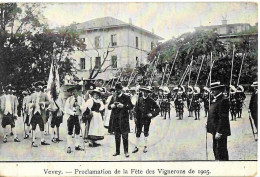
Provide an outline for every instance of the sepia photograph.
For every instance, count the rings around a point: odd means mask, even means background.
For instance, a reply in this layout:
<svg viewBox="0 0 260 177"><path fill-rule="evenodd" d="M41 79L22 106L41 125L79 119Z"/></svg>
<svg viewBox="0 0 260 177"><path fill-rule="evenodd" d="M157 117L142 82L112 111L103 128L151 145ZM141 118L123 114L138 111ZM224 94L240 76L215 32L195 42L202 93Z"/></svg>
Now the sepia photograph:
<svg viewBox="0 0 260 177"><path fill-rule="evenodd" d="M39 166L43 161L45 166L49 163L69 162L73 165L77 162L103 162L114 168L121 162L142 163L165 163L175 164L192 162L197 163L222 164L228 162L251 165L250 173L245 169L244 174L236 174L236 170L229 172L238 175L257 176L258 149L258 2L45 2L6 2L0 4L0 175L7 176L4 165L14 165L20 163L24 165L35 164ZM123 170L124 175L155 175L159 176L172 175L190 175L207 176L220 174L199 169L194 173L188 169L168 170L159 168L145 169L142 173L136 169ZM39 176L51 175L123 175L108 169L90 170L71 169L66 172L47 168L39 172ZM230 168L222 171L227 172Z"/></svg>

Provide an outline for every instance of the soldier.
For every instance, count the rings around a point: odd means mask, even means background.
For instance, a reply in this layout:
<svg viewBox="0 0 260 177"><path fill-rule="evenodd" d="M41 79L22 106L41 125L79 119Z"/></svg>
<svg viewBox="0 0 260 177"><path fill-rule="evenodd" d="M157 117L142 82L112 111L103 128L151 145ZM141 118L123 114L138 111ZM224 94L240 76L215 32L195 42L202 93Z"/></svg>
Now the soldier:
<svg viewBox="0 0 260 177"><path fill-rule="evenodd" d="M48 108L49 112L49 117L51 124L52 142L55 143L58 141L62 141L59 136L59 129L60 125L63 121L64 110L65 102L62 93L59 93L57 100L53 101L55 100L52 99ZM55 131L55 126L56 128L56 134Z"/></svg>
<svg viewBox="0 0 260 177"><path fill-rule="evenodd" d="M193 111L193 105L191 103L194 91L192 86L188 86L187 93L187 106L189 113L188 117L192 117Z"/></svg>
<svg viewBox="0 0 260 177"><path fill-rule="evenodd" d="M235 87L232 85L230 85L230 112L232 117L231 121L235 120L236 122L237 107L237 100L235 94L236 96L236 91L237 91Z"/></svg>
<svg viewBox="0 0 260 177"><path fill-rule="evenodd" d="M164 110L164 119L166 119L166 116L168 112L169 118L170 120L170 106L171 102L170 104L171 98L171 93L168 87L164 86L166 87L163 87L163 99L161 104Z"/></svg>
<svg viewBox="0 0 260 177"><path fill-rule="evenodd" d="M41 132L41 145L49 145L44 139L44 125L47 121L46 114L46 106L47 108L49 104L49 100L46 94L42 92L43 86L44 85L43 82L39 81L33 84L36 88L35 90L36 92L31 95L31 100L29 104L29 112L31 113L29 119L30 124L31 122L32 128L33 138L32 142L32 146L34 147L38 147L38 146L35 142L35 132L37 124L38 124Z"/></svg>
<svg viewBox="0 0 260 177"><path fill-rule="evenodd" d="M213 82L215 83L211 83L211 88L214 98L210 107L209 112L206 128L207 128L207 132L212 134L213 144L213 153L214 151L215 160L229 160L227 145L227 137L231 135L229 119L229 102L228 98L223 95L224 87L224 85L220 85L220 82Z"/></svg>
<svg viewBox="0 0 260 177"><path fill-rule="evenodd" d="M200 120L200 109L201 105L200 104L201 100L200 89L199 87L194 87L194 93L192 99L192 104L191 102L193 109L194 107L195 119L193 120Z"/></svg>
<svg viewBox="0 0 260 177"><path fill-rule="evenodd" d="M133 152L134 153L138 152L139 148L138 149L140 137L142 130L143 126L144 128L144 137L145 143L143 151L145 154L147 151L147 147L148 141L149 131L151 120L159 114L159 107L155 101L150 97L150 94L153 92L149 89L144 87L142 88L140 88L140 90L143 94L143 96L141 98L139 95L139 97L134 110L135 111L135 115L137 131L136 136L136 144L135 148Z"/></svg>
<svg viewBox="0 0 260 177"><path fill-rule="evenodd" d="M75 86L73 86L67 90L67 91L71 93L71 96L67 98L64 109L64 119L67 120L68 135L67 136L67 153L71 153L72 151L71 146L72 148L72 137L74 130L75 132L75 142L75 149L76 151L80 151L85 150L81 148L79 140L80 137L79 136L81 130L80 123L83 114L81 108L84 103L84 101L83 97L79 96L78 91L79 90L81 89L81 86L77 85Z"/></svg>
<svg viewBox="0 0 260 177"><path fill-rule="evenodd" d="M183 120L184 107L185 95L185 88L182 86L177 86L179 87L175 87L174 90L177 90L177 94L175 99L174 102L175 103L176 115L179 115L175 117L179 117L178 121L179 120Z"/></svg>
<svg viewBox="0 0 260 177"><path fill-rule="evenodd" d="M242 109L244 101L246 97L244 91L244 89L242 85L238 85L237 89L237 93L236 91L235 95L237 102L237 108L238 118L241 118L242 113Z"/></svg>
<svg viewBox="0 0 260 177"><path fill-rule="evenodd" d="M11 84L10 84L6 87L6 91L5 93L1 98L1 110L3 114L2 123L1 122L3 129L4 134L4 138L3 142L6 143L7 141L6 126L9 125L10 125L13 130L14 134L14 142L20 142L20 141L17 136L15 126L15 120L16 120L18 116L17 114L18 100L16 96L12 95L12 90L13 88Z"/></svg>
<svg viewBox="0 0 260 177"><path fill-rule="evenodd" d="M123 141L123 142L125 157L129 158L128 147L128 133L130 132L129 117L129 112L133 107L130 97L124 94L122 90L123 88L121 84L122 83L117 83L115 87L116 92L115 94L112 98L110 103L108 107L110 109L112 109L111 116L113 120L112 126L112 130L115 134L116 152L112 155L115 156L120 155L120 147L121 137L122 135Z"/></svg>
<svg viewBox="0 0 260 177"><path fill-rule="evenodd" d="M249 109L249 114L251 113L252 118L254 122L256 128L258 131L258 82L252 82L254 83L250 86L252 86L254 90L250 100Z"/></svg>
<svg viewBox="0 0 260 177"><path fill-rule="evenodd" d="M26 128L24 128L24 131L25 135L24 139L28 139L29 137L30 122L29 121L29 104L31 100L31 96L29 91L23 91L22 93L24 96L23 100L22 105L23 114L22 114L24 122L24 126L26 126Z"/></svg>
<svg viewBox="0 0 260 177"><path fill-rule="evenodd" d="M209 109L209 103L210 95L210 91L208 87L203 87L204 92L202 96L202 100L204 104L205 117L207 117Z"/></svg>

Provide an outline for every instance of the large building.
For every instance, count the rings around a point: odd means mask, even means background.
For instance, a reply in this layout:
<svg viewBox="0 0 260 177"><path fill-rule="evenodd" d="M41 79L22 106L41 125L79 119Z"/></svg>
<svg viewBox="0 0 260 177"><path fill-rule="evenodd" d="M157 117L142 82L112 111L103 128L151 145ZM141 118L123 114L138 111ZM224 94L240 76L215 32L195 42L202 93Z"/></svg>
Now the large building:
<svg viewBox="0 0 260 177"><path fill-rule="evenodd" d="M88 78L91 70L95 69L101 66L105 58L104 66L103 64L102 69L107 68L106 72L99 74L98 77L107 80L111 78L119 68L124 68L127 66L134 67L139 64L147 62L147 54L152 48L158 44L159 40L163 40L163 38L153 33L132 24L131 19L129 19L129 24L112 17L105 17L103 18L99 18L75 25L76 29L82 32L80 38L85 42L86 48L82 51L78 51L74 52L73 57L76 61L77 73L77 77L84 80ZM107 54L107 51L111 51Z"/></svg>
<svg viewBox="0 0 260 177"><path fill-rule="evenodd" d="M228 50L231 49L231 45L240 43L247 42L250 48L254 50L257 50L258 46L258 23L255 24L255 26L251 26L250 24L246 23L241 23L229 24L228 25L227 20L222 20L222 24L220 25L203 26L195 27L196 32L197 31L213 31L219 34L220 39L225 45Z"/></svg>

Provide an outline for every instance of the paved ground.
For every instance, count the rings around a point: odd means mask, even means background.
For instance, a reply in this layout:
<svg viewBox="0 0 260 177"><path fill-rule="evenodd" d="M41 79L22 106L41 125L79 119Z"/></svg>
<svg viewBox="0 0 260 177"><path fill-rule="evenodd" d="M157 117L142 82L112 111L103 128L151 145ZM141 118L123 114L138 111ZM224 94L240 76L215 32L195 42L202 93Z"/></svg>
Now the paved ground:
<svg viewBox="0 0 260 177"><path fill-rule="evenodd" d="M190 117L187 117L187 110L185 110L184 120L177 120L174 109L171 110L171 119L164 120L159 116L152 120L150 128L149 148L147 153L145 154L141 151L135 154L131 153L134 148L135 138L135 133L129 133L129 147L130 157L126 159L123 153L123 148L121 145L121 155L116 157L111 156L115 151L115 143L113 135L105 135L105 139L100 142L102 146L94 148L90 147L85 143L86 151L78 152L73 151L70 155L66 153L66 123L63 123L61 129L61 138L65 141L47 146L40 146L37 148L31 148L31 138L27 140L22 139L23 137L23 126L21 117L17 120L18 128L18 135L22 142L16 143L12 141L13 138L9 136L7 143L3 143L2 129L1 128L0 143L0 160L3 161L116 161L127 160L131 161L162 160L175 160L179 161L184 160L206 160L206 140L205 125L207 118L204 117L204 110L201 110L201 120L197 121ZM254 141L246 107L244 107L242 117L236 121L231 121L231 131L232 135L228 138L228 147L230 160L257 160L257 142ZM212 138L211 134L207 134L208 146L208 160L214 160L212 148ZM46 139L49 143L51 139L51 135L46 135ZM245 103L248 108L248 103L249 97L247 96ZM134 122L131 120L131 127L134 127ZM40 137L39 131L36 136ZM41 140L38 137L37 143Z"/></svg>

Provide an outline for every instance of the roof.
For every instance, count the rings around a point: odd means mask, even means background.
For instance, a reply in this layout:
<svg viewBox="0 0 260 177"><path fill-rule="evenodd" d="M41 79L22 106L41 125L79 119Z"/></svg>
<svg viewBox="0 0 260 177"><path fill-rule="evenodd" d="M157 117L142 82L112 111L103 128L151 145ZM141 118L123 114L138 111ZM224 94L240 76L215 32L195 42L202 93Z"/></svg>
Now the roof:
<svg viewBox="0 0 260 177"><path fill-rule="evenodd" d="M225 24L217 25L203 26L195 27L195 29L212 28L223 27L232 26L236 26L247 25L252 26L250 24L246 23L236 23L234 24Z"/></svg>
<svg viewBox="0 0 260 177"><path fill-rule="evenodd" d="M101 18L98 18L81 23L75 24L75 25L77 29L88 30L86 31L90 30L103 29L108 28L125 27L129 27L137 29L150 35L160 40L163 40L163 38L149 31L136 26L132 24L126 23L122 21L112 17L105 17Z"/></svg>

